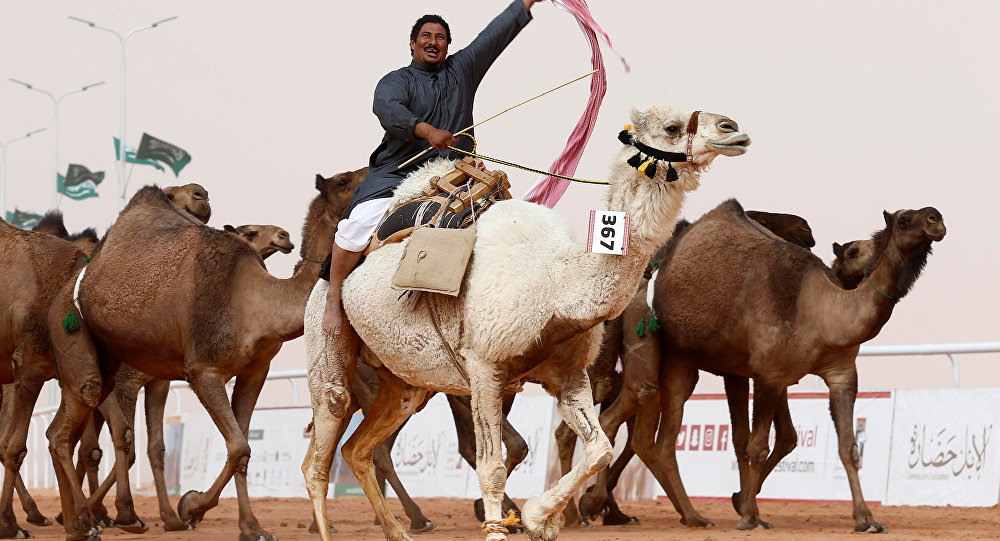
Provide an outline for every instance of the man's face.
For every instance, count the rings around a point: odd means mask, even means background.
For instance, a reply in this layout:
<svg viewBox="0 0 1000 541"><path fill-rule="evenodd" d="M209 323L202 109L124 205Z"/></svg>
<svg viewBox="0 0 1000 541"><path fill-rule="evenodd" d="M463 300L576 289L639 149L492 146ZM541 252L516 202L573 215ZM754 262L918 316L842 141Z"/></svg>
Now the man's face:
<svg viewBox="0 0 1000 541"><path fill-rule="evenodd" d="M413 53L413 59L418 62L427 67L436 69L441 67L447 54L448 47L446 30L443 26L437 23L424 23L420 29L415 40L410 40L410 46Z"/></svg>

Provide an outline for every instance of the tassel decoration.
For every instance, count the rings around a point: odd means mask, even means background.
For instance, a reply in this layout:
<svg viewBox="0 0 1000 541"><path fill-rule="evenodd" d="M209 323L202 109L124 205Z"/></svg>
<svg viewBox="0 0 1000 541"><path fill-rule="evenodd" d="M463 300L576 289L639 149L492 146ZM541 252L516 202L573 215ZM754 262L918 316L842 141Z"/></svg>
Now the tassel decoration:
<svg viewBox="0 0 1000 541"><path fill-rule="evenodd" d="M645 324L645 318L641 318L636 328L636 333L639 338L643 337L646 335Z"/></svg>
<svg viewBox="0 0 1000 541"><path fill-rule="evenodd" d="M642 162L641 153L637 152L635 155L627 160L627 163L634 168L638 169Z"/></svg>
<svg viewBox="0 0 1000 541"><path fill-rule="evenodd" d="M638 168L639 173L644 175L651 179L654 178L657 170L656 165L656 161L654 158L650 158Z"/></svg>
<svg viewBox="0 0 1000 541"><path fill-rule="evenodd" d="M649 321L647 325L647 328L650 333L654 333L660 330L660 326L656 317L654 313L651 313L649 317Z"/></svg>
<svg viewBox="0 0 1000 541"><path fill-rule="evenodd" d="M668 182L672 182L678 180L679 176L677 172L673 167L672 164L668 164L668 169L666 179Z"/></svg>
<svg viewBox="0 0 1000 541"><path fill-rule="evenodd" d="M71 334L80 328L80 324L75 312L72 308L62 322L62 327L67 334Z"/></svg>

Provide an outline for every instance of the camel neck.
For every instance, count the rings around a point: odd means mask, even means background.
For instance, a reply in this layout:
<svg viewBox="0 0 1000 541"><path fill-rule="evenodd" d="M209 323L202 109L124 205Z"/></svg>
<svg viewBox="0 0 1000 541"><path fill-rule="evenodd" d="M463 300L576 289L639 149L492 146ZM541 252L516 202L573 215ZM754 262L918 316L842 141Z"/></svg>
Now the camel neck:
<svg viewBox="0 0 1000 541"><path fill-rule="evenodd" d="M575 265L580 268L586 284L582 290L579 282L566 285L577 291L587 291L583 298L576 296L576 301L561 312L571 318L587 321L599 321L615 317L623 311L635 292L653 250L667 241L673 230L682 205L687 186L697 186L697 174L688 169L679 170L681 178L674 182L646 178L620 158L612 168L611 175L614 180L609 187L606 200L608 210L630 213L629 252L624 256L587 253L583 252L576 255ZM564 298L575 298L571 295Z"/></svg>

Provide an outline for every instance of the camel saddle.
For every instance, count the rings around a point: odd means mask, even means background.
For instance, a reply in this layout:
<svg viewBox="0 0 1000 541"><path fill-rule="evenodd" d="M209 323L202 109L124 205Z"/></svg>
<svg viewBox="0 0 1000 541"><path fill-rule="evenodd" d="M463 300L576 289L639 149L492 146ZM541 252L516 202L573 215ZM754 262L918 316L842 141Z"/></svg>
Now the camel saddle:
<svg viewBox="0 0 1000 541"><path fill-rule="evenodd" d="M463 229L474 223L475 219L498 201L512 199L509 191L510 185L506 174L502 171L487 171L482 162L471 157L466 157L455 164L455 170L441 177L435 176L430 179L430 184L419 197L398 205L389 212L377 228L364 254L368 254L387 243L398 242L410 236L416 228L426 226L449 229Z"/></svg>

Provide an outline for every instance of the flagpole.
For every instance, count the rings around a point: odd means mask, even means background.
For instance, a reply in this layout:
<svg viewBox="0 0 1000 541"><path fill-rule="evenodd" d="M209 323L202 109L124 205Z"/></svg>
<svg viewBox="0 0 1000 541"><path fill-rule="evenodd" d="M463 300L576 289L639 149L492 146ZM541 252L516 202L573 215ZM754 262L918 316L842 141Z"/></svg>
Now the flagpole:
<svg viewBox="0 0 1000 541"><path fill-rule="evenodd" d="M69 15L70 19L86 24L91 27L112 33L119 39L121 47L121 113L120 120L120 144L119 161L117 169L119 185L119 212L124 209L127 185L126 172L126 154L125 150L126 138L125 134L126 130L126 47L128 39L134 34L141 31L155 28L161 24L177 19L177 16L169 17L129 31L123 36L112 28L100 26L91 21Z"/></svg>
<svg viewBox="0 0 1000 541"><path fill-rule="evenodd" d="M43 94L49 97L53 104L54 109L53 118L53 175L54 189L52 209L57 209L59 204L58 175L59 124L58 120L59 114L59 104L63 98L69 95L83 92L91 88L104 84L104 81L90 84L83 87L65 92L57 97L51 93L26 82L11 78L10 81L24 86L30 90L34 90Z"/></svg>
<svg viewBox="0 0 1000 541"><path fill-rule="evenodd" d="M29 132L23 135L15 137L4 142L0 142L0 211L3 215L2 218L6 220L6 153L8 145L14 141L28 138L32 135L47 130L43 127Z"/></svg>

